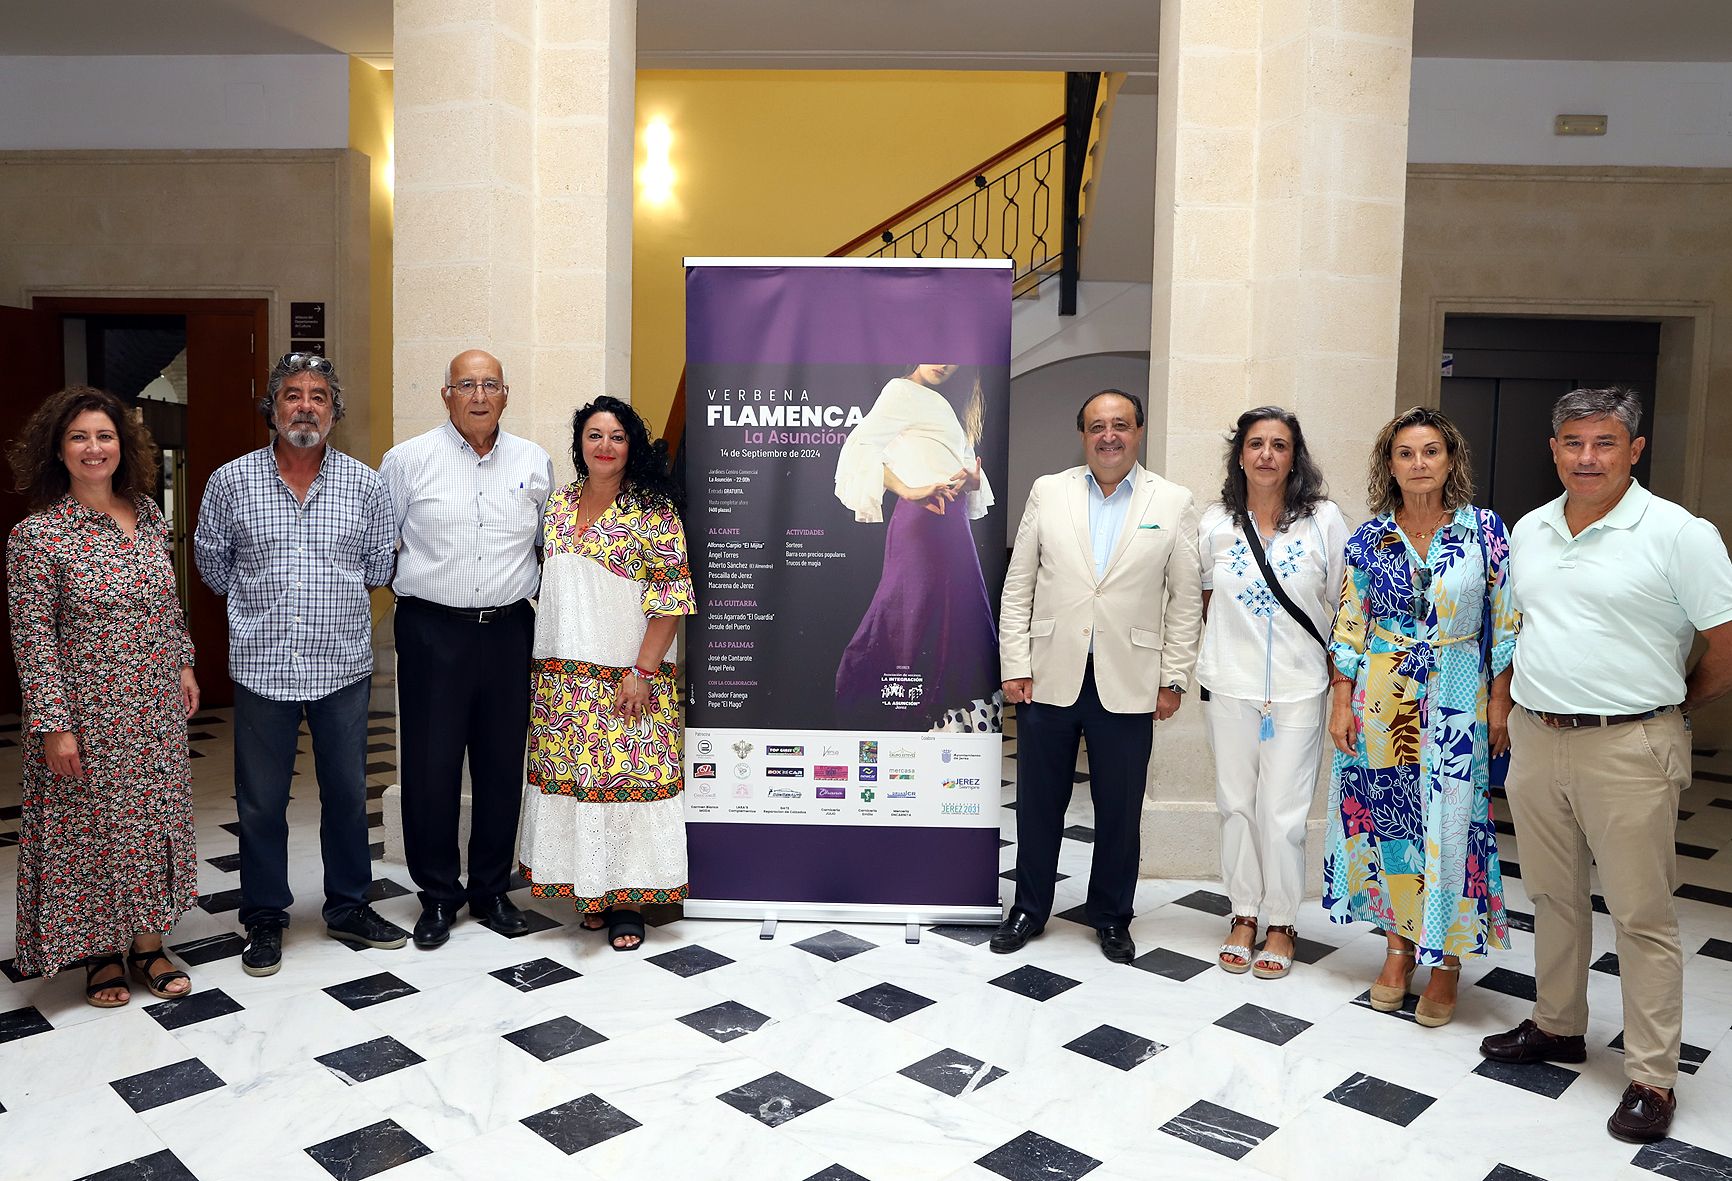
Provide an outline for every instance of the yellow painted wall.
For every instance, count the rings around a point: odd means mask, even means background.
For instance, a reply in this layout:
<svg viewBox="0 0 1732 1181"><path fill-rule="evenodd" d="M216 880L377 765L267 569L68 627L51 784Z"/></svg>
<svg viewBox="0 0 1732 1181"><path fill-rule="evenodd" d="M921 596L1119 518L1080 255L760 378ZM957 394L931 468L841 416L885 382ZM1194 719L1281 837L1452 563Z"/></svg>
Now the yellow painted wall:
<svg viewBox="0 0 1732 1181"><path fill-rule="evenodd" d="M658 436L662 431L684 361L684 257L708 255L822 256L1064 112L1062 73L895 71L640 71L637 80L637 180L633 232L632 401ZM646 127L661 118L671 130L672 198L660 206L645 199Z"/></svg>
<svg viewBox="0 0 1732 1181"><path fill-rule="evenodd" d="M369 156L371 173L369 199L369 338L371 347L368 388L372 391L371 402L370 462L376 467L392 441L392 352L392 254L393 220L392 181L393 75L352 56L350 63L349 147Z"/></svg>

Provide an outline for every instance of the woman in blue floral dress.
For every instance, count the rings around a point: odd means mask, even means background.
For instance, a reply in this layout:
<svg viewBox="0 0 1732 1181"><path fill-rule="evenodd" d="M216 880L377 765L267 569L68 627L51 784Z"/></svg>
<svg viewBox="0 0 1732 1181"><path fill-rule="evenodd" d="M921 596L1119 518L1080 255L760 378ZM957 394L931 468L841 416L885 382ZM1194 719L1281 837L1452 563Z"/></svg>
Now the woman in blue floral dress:
<svg viewBox="0 0 1732 1181"><path fill-rule="evenodd" d="M1471 505L1472 478L1466 444L1456 426L1435 410L1415 407L1385 425L1371 460L1368 502L1375 516L1354 532L1346 547L1346 572L1331 645L1334 667L1330 729L1335 748L1323 902L1333 922L1371 921L1386 934L1389 954L1369 999L1382 1012L1402 1008L1417 964L1434 969L1415 1010L1419 1024L1436 1026L1452 1020L1461 958L1508 946L1501 876L1489 802L1489 760L1506 749L1511 659L1519 620L1508 594L1506 529L1495 513Z"/></svg>

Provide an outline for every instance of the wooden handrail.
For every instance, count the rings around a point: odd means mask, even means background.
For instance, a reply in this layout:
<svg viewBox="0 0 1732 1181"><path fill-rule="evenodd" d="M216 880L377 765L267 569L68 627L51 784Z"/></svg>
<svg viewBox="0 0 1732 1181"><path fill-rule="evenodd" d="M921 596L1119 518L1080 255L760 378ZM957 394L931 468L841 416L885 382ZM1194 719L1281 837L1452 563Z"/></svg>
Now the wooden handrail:
<svg viewBox="0 0 1732 1181"><path fill-rule="evenodd" d="M994 166L1064 126L1066 116L1062 114L925 195L845 244L829 252L829 257L845 256L866 243L879 239L882 233L929 206L950 191L977 176L982 175Z"/></svg>
<svg viewBox="0 0 1732 1181"><path fill-rule="evenodd" d="M887 230L929 206L955 188L988 170L1064 126L1066 117L1061 114L912 203L842 246L830 251L828 257L841 257L878 238ZM668 442L670 458L683 440L686 398L686 370L683 366L663 436Z"/></svg>

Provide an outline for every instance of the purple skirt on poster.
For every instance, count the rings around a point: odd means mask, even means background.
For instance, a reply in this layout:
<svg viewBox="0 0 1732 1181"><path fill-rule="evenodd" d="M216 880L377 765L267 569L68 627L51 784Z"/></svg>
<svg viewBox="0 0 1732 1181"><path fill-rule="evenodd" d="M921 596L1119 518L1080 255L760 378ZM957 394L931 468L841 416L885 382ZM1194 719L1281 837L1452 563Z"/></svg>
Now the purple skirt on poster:
<svg viewBox="0 0 1732 1181"><path fill-rule="evenodd" d="M883 570L878 588L839 664L836 679L837 721L842 727L924 730L941 720L946 710L965 709L973 702L990 698L1000 688L996 628L966 510L960 501L941 517L915 502L898 498L888 526Z"/></svg>

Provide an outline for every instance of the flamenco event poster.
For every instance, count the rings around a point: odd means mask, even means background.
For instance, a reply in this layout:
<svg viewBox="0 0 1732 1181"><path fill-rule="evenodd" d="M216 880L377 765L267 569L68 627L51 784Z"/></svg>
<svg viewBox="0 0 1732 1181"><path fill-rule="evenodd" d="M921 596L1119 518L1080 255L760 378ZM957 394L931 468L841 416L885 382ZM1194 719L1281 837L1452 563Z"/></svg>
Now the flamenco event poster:
<svg viewBox="0 0 1732 1181"><path fill-rule="evenodd" d="M891 921L998 921L1001 746L996 614L1006 564L1011 265L991 260L726 259L687 259L687 424L685 437L688 539L700 610L687 629L686 811L693 915L716 917L813 916Z"/></svg>

